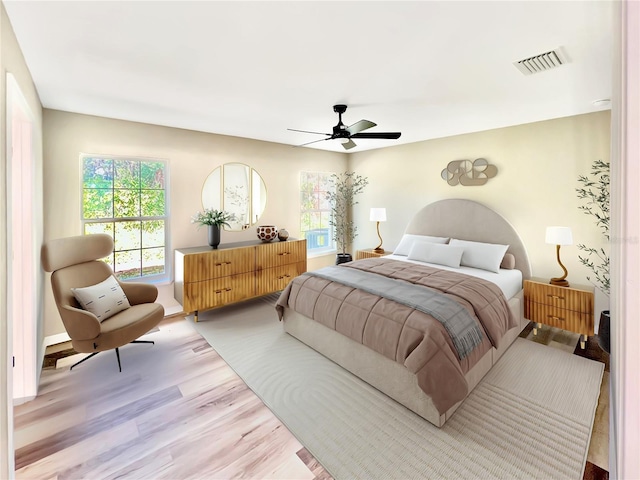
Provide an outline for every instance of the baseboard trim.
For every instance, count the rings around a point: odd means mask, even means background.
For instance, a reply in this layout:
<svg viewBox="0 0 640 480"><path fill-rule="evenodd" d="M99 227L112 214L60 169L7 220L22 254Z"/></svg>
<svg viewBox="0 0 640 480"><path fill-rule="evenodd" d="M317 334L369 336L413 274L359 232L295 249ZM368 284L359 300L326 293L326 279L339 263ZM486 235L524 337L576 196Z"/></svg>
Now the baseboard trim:
<svg viewBox="0 0 640 480"><path fill-rule="evenodd" d="M65 332L57 334L45 337L43 343L43 353L47 347L71 341L69 335ZM164 316L165 319L170 318L181 316L186 316L186 314L181 308L176 311L170 312Z"/></svg>
<svg viewBox="0 0 640 480"><path fill-rule="evenodd" d="M44 341L44 345L45 349L50 346L55 345L66 342L71 341L69 335L65 332L62 333L53 335L45 337Z"/></svg>

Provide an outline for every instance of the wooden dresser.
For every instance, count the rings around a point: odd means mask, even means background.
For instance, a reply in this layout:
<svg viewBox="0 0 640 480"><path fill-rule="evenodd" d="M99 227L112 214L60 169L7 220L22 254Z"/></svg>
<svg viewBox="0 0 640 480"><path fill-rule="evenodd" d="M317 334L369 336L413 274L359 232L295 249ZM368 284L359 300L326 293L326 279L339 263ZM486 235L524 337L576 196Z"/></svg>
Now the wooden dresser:
<svg viewBox="0 0 640 480"><path fill-rule="evenodd" d="M284 289L292 278L306 272L307 266L306 240L289 239L283 242L277 241L266 243L259 241L250 241L219 245L217 250L208 246L179 249L175 250L175 272L174 295L187 314L194 312L194 321L198 321L198 311L219 307Z"/></svg>
<svg viewBox="0 0 640 480"><path fill-rule="evenodd" d="M594 334L594 288L588 286L572 285L565 287L550 285L546 279L534 278L524 281L524 297L525 301L524 312L525 318L537 324L533 334L536 334L539 327L544 324L580 334L581 338L581 347L585 348L586 337Z"/></svg>

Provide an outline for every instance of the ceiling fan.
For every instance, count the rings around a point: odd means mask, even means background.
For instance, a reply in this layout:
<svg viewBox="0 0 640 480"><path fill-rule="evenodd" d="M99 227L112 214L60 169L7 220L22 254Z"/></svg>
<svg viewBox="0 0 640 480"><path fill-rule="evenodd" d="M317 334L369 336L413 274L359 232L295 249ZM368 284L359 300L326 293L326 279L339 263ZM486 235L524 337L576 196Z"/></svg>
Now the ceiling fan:
<svg viewBox="0 0 640 480"><path fill-rule="evenodd" d="M342 114L346 112L347 106L342 104L333 105L333 109L339 116L339 123L333 127L333 133L326 133L292 129L287 129L292 131L322 135L328 137L299 145L303 146L322 141L336 139L340 140L344 149L349 150L357 145L352 139L358 138L371 139L397 139L401 136L401 132L391 132L361 133L365 130L377 126L373 122L363 119L347 127L342 121Z"/></svg>

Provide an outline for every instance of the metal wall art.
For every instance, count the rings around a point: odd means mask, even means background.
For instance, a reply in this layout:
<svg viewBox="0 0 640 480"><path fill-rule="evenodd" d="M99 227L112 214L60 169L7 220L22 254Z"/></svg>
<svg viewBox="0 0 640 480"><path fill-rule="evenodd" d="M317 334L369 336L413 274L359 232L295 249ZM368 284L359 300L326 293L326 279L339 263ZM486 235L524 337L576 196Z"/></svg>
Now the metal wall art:
<svg viewBox="0 0 640 480"><path fill-rule="evenodd" d="M450 162L447 166L441 173L442 178L450 185L453 186L460 184L464 186L478 186L486 184L489 178L497 176L498 170L495 165L490 165L486 159L480 158L473 161L467 160L458 160Z"/></svg>

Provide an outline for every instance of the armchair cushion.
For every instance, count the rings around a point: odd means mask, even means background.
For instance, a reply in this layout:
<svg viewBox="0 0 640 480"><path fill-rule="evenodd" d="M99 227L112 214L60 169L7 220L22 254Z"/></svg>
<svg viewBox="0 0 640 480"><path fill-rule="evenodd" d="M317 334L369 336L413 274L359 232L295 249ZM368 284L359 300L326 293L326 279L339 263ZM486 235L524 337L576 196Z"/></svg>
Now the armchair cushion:
<svg viewBox="0 0 640 480"><path fill-rule="evenodd" d="M110 275L107 279L95 285L84 287L71 289L74 296L80 304L82 308L92 313L97 317L98 321L102 322L117 313L130 308L130 304L125 294L120 285L114 276Z"/></svg>
<svg viewBox="0 0 640 480"><path fill-rule="evenodd" d="M131 306L146 303L153 303L156 301L158 294L158 290L155 285L137 282L124 282L120 284L128 299Z"/></svg>

